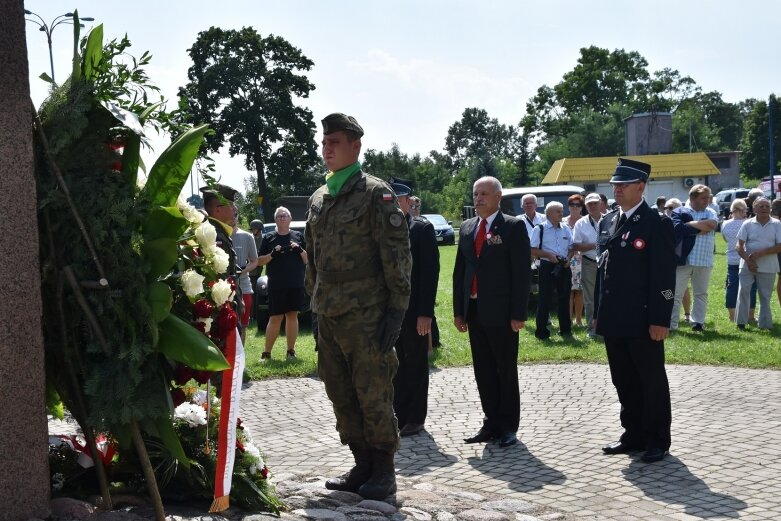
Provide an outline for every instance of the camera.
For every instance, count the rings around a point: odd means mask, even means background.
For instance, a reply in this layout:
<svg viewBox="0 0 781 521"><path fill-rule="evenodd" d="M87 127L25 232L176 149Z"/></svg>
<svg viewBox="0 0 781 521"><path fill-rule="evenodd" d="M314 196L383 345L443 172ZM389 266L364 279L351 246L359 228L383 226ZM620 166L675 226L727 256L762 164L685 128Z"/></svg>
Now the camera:
<svg viewBox="0 0 781 521"><path fill-rule="evenodd" d="M552 268L551 275L554 277L558 277L566 265L567 259L563 257L558 257L557 255L557 261L556 265Z"/></svg>

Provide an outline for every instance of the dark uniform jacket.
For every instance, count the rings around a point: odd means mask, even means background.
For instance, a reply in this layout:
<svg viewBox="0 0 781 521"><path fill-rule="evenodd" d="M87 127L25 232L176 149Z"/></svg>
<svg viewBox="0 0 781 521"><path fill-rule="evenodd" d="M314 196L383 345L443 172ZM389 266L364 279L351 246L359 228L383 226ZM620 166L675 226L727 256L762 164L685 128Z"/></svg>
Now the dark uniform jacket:
<svg viewBox="0 0 781 521"><path fill-rule="evenodd" d="M530 284L531 257L529 238L524 224L519 219L499 212L496 216L488 231L491 235L484 243L480 257L476 256L474 248L475 229L481 218L475 217L462 223L453 275L453 298L454 316L461 316L467 321L470 300L471 284L474 275L477 274L480 303L478 307L478 321L485 326L500 326L509 325L510 320L526 321Z"/></svg>
<svg viewBox="0 0 781 521"><path fill-rule="evenodd" d="M607 214L599 223L599 263L598 278L595 293L595 317L597 321L597 334L604 336L632 336L647 335L650 324L669 328L674 298L677 260L674 251L674 237L672 223L668 217L660 215L644 201L619 229L617 226L620 214L618 210Z"/></svg>
<svg viewBox="0 0 781 521"><path fill-rule="evenodd" d="M406 310L409 301L411 261L408 226L389 185L380 179L359 171L344 184L336 197L330 195L325 184L310 197L305 236L309 261L306 268L305 284L307 293L312 296L312 311L323 316L338 316L369 305L383 305L387 308Z"/></svg>
<svg viewBox="0 0 781 521"><path fill-rule="evenodd" d="M216 246L226 252L229 258L229 262L225 277L233 277L235 283L234 305L237 313L240 317L244 311L244 301L238 281L236 262L236 256L231 237L226 230L222 222L209 216L209 220L216 230ZM219 277L224 274L218 274Z"/></svg>
<svg viewBox="0 0 781 521"><path fill-rule="evenodd" d="M428 220L422 217L413 217L408 215L410 249L413 261L411 275L411 292L409 304L405 318L405 323L411 320L415 324L418 316L434 317L434 308L440 268L439 254L434 227Z"/></svg>

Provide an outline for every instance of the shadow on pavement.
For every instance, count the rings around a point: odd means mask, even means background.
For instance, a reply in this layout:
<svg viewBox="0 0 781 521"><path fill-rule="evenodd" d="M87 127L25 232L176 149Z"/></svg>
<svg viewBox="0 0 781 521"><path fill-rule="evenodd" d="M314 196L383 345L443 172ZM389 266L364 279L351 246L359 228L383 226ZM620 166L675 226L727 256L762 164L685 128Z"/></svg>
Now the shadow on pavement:
<svg viewBox="0 0 781 521"><path fill-rule="evenodd" d="M531 453L521 441L508 448L501 448L495 443L486 444L481 458L473 457L467 458L468 463L474 468L484 474L508 482L508 487L515 491L526 492L539 489L546 485L563 483L567 477L561 472L546 465Z"/></svg>
<svg viewBox="0 0 781 521"><path fill-rule="evenodd" d="M420 434L407 438L402 438L401 445L395 456L395 463L399 475L405 476L420 475L436 468L444 468L454 464L459 460L456 456L444 453L430 434L424 430Z"/></svg>
<svg viewBox="0 0 781 521"><path fill-rule="evenodd" d="M736 518L740 517L739 511L745 509L747 505L744 501L725 494L712 491L705 482L691 473L686 465L679 459L668 455L663 462L651 464L642 463L639 459L633 461L622 471L626 479L634 484L649 498L667 503L683 505L687 514L703 519L718 517L725 518Z"/></svg>

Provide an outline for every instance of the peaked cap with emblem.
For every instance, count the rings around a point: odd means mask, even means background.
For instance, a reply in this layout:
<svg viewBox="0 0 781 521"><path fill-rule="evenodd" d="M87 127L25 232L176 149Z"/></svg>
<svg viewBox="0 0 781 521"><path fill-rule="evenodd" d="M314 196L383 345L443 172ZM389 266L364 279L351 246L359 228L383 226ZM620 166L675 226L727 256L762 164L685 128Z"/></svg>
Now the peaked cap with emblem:
<svg viewBox="0 0 781 521"><path fill-rule="evenodd" d="M323 134L326 135L339 131L351 131L356 133L360 137L364 135L364 131L363 129L354 117L346 115L342 113L332 113L324 118L321 122L323 127Z"/></svg>
<svg viewBox="0 0 781 521"><path fill-rule="evenodd" d="M411 194L411 190L409 186L398 182L389 183L391 188L397 197L408 196Z"/></svg>
<svg viewBox="0 0 781 521"><path fill-rule="evenodd" d="M609 182L612 184L624 184L642 182L647 182L651 172L651 167L649 164L624 158L618 158L618 162L614 173Z"/></svg>
<svg viewBox="0 0 781 521"><path fill-rule="evenodd" d="M238 191L229 186L217 183L212 186L207 186L200 188L204 198L204 201L220 195L229 201L234 201Z"/></svg>
<svg viewBox="0 0 781 521"><path fill-rule="evenodd" d="M399 178L393 175L388 178L388 183L392 185L395 183L398 183L407 186L411 191L414 187L414 180L405 179Z"/></svg>

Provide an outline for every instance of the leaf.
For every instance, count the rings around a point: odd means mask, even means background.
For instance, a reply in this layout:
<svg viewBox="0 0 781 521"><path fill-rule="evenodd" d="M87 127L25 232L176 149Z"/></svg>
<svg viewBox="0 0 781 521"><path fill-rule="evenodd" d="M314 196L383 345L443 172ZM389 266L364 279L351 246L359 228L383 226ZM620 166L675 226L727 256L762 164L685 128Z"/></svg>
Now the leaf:
<svg viewBox="0 0 781 521"><path fill-rule="evenodd" d="M103 24L99 24L90 31L84 51L84 55L82 61L82 71L84 79L88 81L94 80L98 73L98 66L103 58ZM78 20L74 20L74 25L78 24Z"/></svg>
<svg viewBox="0 0 781 521"><path fill-rule="evenodd" d="M139 115L139 120L141 121L142 125L152 113L161 106L163 105L163 102L158 102L148 107Z"/></svg>
<svg viewBox="0 0 781 521"><path fill-rule="evenodd" d="M167 318L160 323L158 349L169 358L197 370L220 371L230 368L230 365L214 343L202 333L181 319L170 313Z"/></svg>
<svg viewBox="0 0 781 521"><path fill-rule="evenodd" d="M156 281L151 284L148 289L148 301L154 320L161 323L170 313L171 307L173 303L173 294L171 288L165 283Z"/></svg>
<svg viewBox="0 0 781 521"><path fill-rule="evenodd" d="M142 252L145 259L149 262L150 268L148 275L148 280L155 280L160 277L168 274L176 262L178 255L177 243L175 239L167 238L159 238L157 239L147 240L143 243Z"/></svg>
<svg viewBox="0 0 781 521"><path fill-rule="evenodd" d="M125 138L125 144L122 159L122 174L126 176L127 182L130 186L135 186L137 181L138 171L141 162L140 153L140 137L134 133L129 133Z"/></svg>
<svg viewBox="0 0 781 521"><path fill-rule="evenodd" d="M208 125L200 125L189 130L177 138L160 156L152 167L143 191L154 206L173 206L189 174L204 138L205 134L208 130Z"/></svg>
<svg viewBox="0 0 781 521"><path fill-rule="evenodd" d="M162 416L151 420L150 422L145 422L145 426L151 434L156 435L162 442L165 447L176 460L184 466L189 469L190 465L190 461L186 454L177 434L173 426L173 419L169 416Z"/></svg>
<svg viewBox="0 0 781 521"><path fill-rule="evenodd" d="M144 135L143 127L138 115L124 108L117 104L110 101L100 101L101 105L109 111L121 124L140 136Z"/></svg>
<svg viewBox="0 0 781 521"><path fill-rule="evenodd" d="M45 72L39 75L40 80L41 79L49 83L54 84L54 80Z"/></svg>
<svg viewBox="0 0 781 521"><path fill-rule="evenodd" d="M162 238L166 238L178 240L188 225L181 212L176 206L169 207L157 207L152 209L149 213L144 223L143 230L144 237L149 240Z"/></svg>

